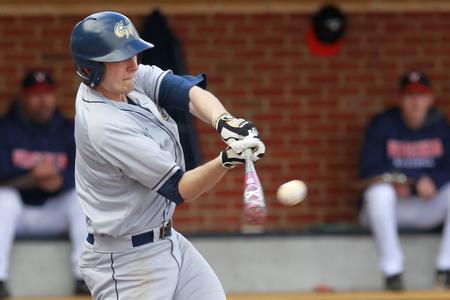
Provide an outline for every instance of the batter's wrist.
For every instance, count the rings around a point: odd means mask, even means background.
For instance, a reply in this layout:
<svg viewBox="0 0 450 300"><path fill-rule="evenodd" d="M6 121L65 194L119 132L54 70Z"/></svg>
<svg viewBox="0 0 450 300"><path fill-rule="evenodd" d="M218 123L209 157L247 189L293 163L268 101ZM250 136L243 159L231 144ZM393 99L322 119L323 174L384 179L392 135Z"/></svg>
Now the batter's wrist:
<svg viewBox="0 0 450 300"><path fill-rule="evenodd" d="M212 123L211 121L213 127L217 130L217 124L218 122L222 117L227 115L231 117L231 114L229 112L225 111L226 112L223 112L214 118L213 117Z"/></svg>

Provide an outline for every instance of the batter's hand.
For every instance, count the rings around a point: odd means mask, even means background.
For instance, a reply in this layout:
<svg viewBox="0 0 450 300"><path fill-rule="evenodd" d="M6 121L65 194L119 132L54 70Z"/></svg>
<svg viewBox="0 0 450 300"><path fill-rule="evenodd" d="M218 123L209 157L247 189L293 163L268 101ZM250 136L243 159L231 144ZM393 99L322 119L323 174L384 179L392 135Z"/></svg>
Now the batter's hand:
<svg viewBox="0 0 450 300"><path fill-rule="evenodd" d="M252 137L248 137L241 140L232 142L230 144L226 149L220 153L220 157L222 165L227 168L232 168L239 164L245 163L244 150L249 148L252 149L253 154L252 158L255 162L263 157L265 152L265 146L262 141L257 138Z"/></svg>
<svg viewBox="0 0 450 300"><path fill-rule="evenodd" d="M228 113L224 113L218 117L213 121L213 126L219 133L223 141L229 145L231 145L232 142L240 140L246 137L254 137L259 139L259 134L257 130L252 123L244 119L240 118L236 118Z"/></svg>

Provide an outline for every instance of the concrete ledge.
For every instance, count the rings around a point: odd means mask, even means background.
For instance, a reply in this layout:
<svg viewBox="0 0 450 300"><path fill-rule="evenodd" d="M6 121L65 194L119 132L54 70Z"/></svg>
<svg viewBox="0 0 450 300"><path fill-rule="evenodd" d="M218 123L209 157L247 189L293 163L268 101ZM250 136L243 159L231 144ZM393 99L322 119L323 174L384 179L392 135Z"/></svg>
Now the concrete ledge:
<svg viewBox="0 0 450 300"><path fill-rule="evenodd" d="M15 243L13 249L11 258L9 286L13 296L62 296L71 294L73 287L73 281L70 263L70 245L68 240L26 241L22 240Z"/></svg>
<svg viewBox="0 0 450 300"><path fill-rule="evenodd" d="M383 286L382 276L377 267L377 253L372 239L370 235L339 236L287 235L289 236L254 236L250 238L245 236L204 238L194 237L189 238L215 270L227 292L303 292L310 291L319 284L325 284L338 291L380 290ZM51 241L30 241L20 240L14 245L12 257L10 285L14 296L55 296L70 295L73 283L69 261L69 244L67 240ZM401 239L406 261L405 286L409 290L429 289L433 286L435 266L435 257L438 250L440 234L403 234Z"/></svg>
<svg viewBox="0 0 450 300"><path fill-rule="evenodd" d="M227 291L236 292L287 292L310 291L319 284L325 284L338 291L373 290L379 290L383 288L383 278L377 267L377 255L374 243L370 236L309 236L307 237L293 237L254 239L243 239L239 238L208 240L194 240L194 244L210 263L217 273ZM433 287L435 258L438 248L440 235L406 235L401 238L406 261L405 285L407 289L429 289Z"/></svg>

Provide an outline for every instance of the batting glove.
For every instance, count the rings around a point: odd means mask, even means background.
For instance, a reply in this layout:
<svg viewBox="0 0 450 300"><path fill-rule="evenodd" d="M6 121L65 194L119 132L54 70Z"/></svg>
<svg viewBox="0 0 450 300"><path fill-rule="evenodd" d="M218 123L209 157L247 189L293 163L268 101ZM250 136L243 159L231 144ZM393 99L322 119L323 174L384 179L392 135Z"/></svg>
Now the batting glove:
<svg viewBox="0 0 450 300"><path fill-rule="evenodd" d="M213 121L213 126L219 133L223 141L229 145L234 141L237 141L249 136L252 137L259 138L259 134L257 130L252 123L244 119L240 118L236 118L228 113L223 113Z"/></svg>
<svg viewBox="0 0 450 300"><path fill-rule="evenodd" d="M255 162L263 157L265 152L265 146L263 142L257 138L251 137L247 137L241 140L231 142L229 146L225 150L220 153L220 157L222 165L227 168L234 168L236 165L245 163L245 158L244 153L245 149L252 149L252 160Z"/></svg>

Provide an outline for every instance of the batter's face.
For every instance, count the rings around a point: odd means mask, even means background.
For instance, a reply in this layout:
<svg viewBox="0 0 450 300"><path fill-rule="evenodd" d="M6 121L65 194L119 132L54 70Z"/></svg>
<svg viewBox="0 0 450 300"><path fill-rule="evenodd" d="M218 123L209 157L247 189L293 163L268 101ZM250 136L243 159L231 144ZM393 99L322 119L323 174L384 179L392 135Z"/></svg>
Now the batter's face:
<svg viewBox="0 0 450 300"><path fill-rule="evenodd" d="M40 92L32 94L24 93L20 101L22 111L26 117L30 120L35 123L42 124L48 123L51 119L54 113L56 105L56 98L54 92Z"/></svg>
<svg viewBox="0 0 450 300"><path fill-rule="evenodd" d="M427 113L434 103L434 95L431 93L413 93L409 94L402 94L400 102L400 106L402 113L403 120L405 121L406 125L412 129L417 129L423 126L427 116Z"/></svg>
<svg viewBox="0 0 450 300"><path fill-rule="evenodd" d="M102 81L98 87L98 91L102 93L105 96L112 100L120 101L124 101L126 99L125 96L134 89L134 81L135 75L138 69L137 57L134 56L129 59L123 61L106 63L105 64L106 69L104 77Z"/></svg>

